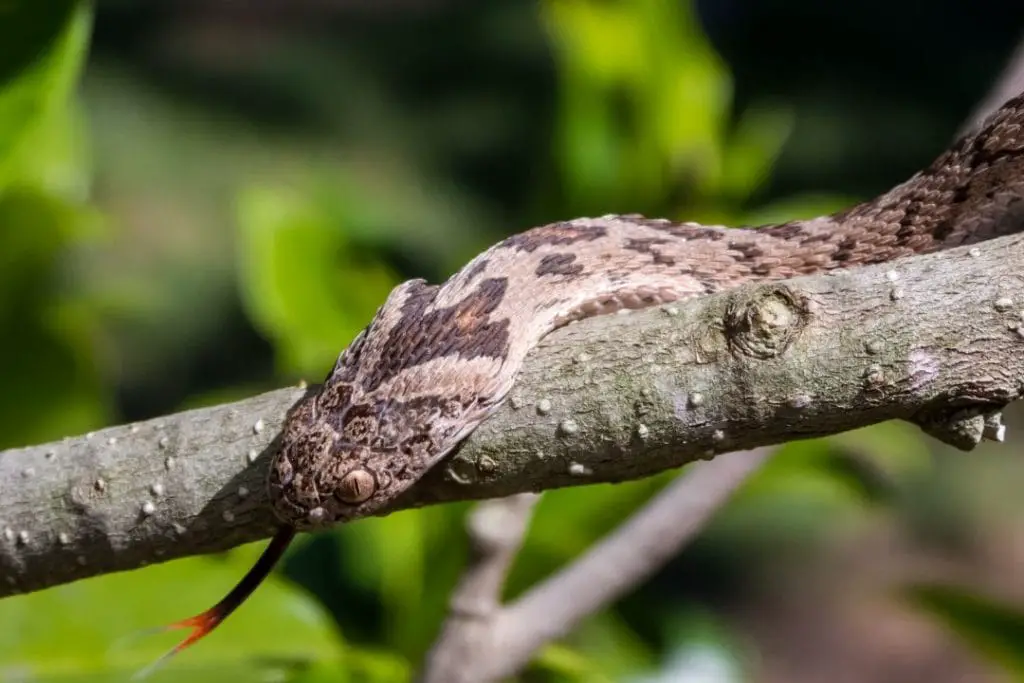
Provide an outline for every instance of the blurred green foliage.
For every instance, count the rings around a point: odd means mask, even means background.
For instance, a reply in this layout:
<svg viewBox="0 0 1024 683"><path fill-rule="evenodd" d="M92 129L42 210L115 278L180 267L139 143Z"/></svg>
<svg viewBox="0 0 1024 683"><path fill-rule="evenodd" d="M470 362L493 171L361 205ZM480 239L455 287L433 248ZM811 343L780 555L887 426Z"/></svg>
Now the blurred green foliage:
<svg viewBox="0 0 1024 683"><path fill-rule="evenodd" d="M906 587L905 596L909 603L934 616L961 637L981 654L999 663L1016 680L1024 679L1024 611L1011 607L1004 603L985 596L972 589L953 585L933 584L919 584Z"/></svg>
<svg viewBox="0 0 1024 683"><path fill-rule="evenodd" d="M69 247L94 240L103 233L97 214L84 202L88 179L87 151L72 93L87 51L90 22L88 10L73 3L56 3L31 10L32 3L18 3L2 25L4 37L0 66L0 227L0 327L20 333L9 337L0 358L0 377L19 390L0 393L0 446L10 446L95 427L109 420L108 401L101 379L99 345L95 335L96 311L64 281ZM46 40L47 49L39 51L39 43L18 45L24 35ZM57 30L39 31L55 22Z"/></svg>
<svg viewBox="0 0 1024 683"><path fill-rule="evenodd" d="M239 254L241 289L247 309L255 323L273 342L284 371L322 375L326 366L337 356L339 338L346 345L365 324L366 314L382 302L396 282L398 276L365 254L353 254L345 222L329 214L314 203L280 190L259 188L246 192L239 201Z"/></svg>
<svg viewBox="0 0 1024 683"><path fill-rule="evenodd" d="M731 127L731 80L727 69L703 35L689 4L641 0L632 3L550 2L542 6L561 71L556 155L564 203L572 213L605 208L612 213L625 204L679 212L683 201L690 220L729 220L737 217L733 208L743 202L761 185L789 132L790 115L781 109L750 109Z"/></svg>
<svg viewBox="0 0 1024 683"><path fill-rule="evenodd" d="M849 202L848 197L820 193L756 201L789 138L795 116L777 103L736 103L730 71L704 35L690 2L547 0L537 8L555 76L549 147L530 151L544 171L534 174L515 217L468 199L429 162L383 145L355 161L335 159L312 144L255 134L259 146L288 145L291 171L234 151L245 143L241 124L221 129L184 108L146 117L146 95L110 96L117 72L99 62L89 122L76 84L86 62L93 11L87 2L21 2L0 9L0 324L13 331L0 355L0 447L42 441L120 420L114 386L120 365L154 366L171 354L194 353L199 328L220 326L227 314L191 291L195 280L215 281L223 270L246 323L269 345L274 367L267 377L251 371L233 383L193 389L180 404L210 401L303 377L318 380L398 281L411 274L443 278L484 246L535 221L626 210L734 225L820 214ZM267 681L405 681L436 635L467 552L462 523L466 505L448 505L367 520L304 540L293 549L282 571L215 634L153 675L155 680L219 680L228 675ZM0 601L0 680L121 680L157 657L172 637L122 638L206 608L242 575L259 549L245 546L218 558L193 558ZM733 556L751 567L790 544L806 545L890 494L889 483L928 472L930 451L917 433L901 425L883 425L826 441L791 443L743 488L697 543L712 559ZM147 301L144 260L120 246L132 237L109 216L93 177L90 134L115 154L138 126L163 139L156 172L128 166L157 185L185 175L188 148L218 142L219 167L201 178L214 185L224 167L258 167L240 182L217 184L234 263L226 268L203 252L207 244L185 228L157 245L193 255L169 280L183 287L172 306L190 333L175 338L135 317ZM523 681L672 680L713 660L722 680L744 680L751 654L717 614L668 570L614 609L592 616L567 640L544 649ZM668 473L644 481L552 492L545 496L508 584L512 597L582 553L676 475ZM997 608L931 591L917 600L978 642L993 643L1011 667L1020 668L1019 618ZM172 205L170 226L193 222L189 209L156 194L151 204ZM173 133L174 118L195 123L188 140ZM115 330L136 320L120 343Z"/></svg>

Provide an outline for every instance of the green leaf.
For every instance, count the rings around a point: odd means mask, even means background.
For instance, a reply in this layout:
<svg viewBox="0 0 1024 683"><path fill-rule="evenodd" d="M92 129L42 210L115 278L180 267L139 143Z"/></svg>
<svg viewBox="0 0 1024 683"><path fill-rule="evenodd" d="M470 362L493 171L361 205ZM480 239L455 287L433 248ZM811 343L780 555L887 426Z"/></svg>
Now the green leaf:
<svg viewBox="0 0 1024 683"><path fill-rule="evenodd" d="M18 335L8 335L0 348L0 376L20 390L0 395L0 447L21 444L93 428L103 423L108 412L95 351L96 314L68 282L67 260L73 248L96 233L100 224L95 214L81 203L88 193L89 178L81 123L72 95L87 49L91 17L89 2L32 2L13 0L0 3L0 326L20 331Z"/></svg>
<svg viewBox="0 0 1024 683"><path fill-rule="evenodd" d="M464 567L467 555L466 538L462 523L467 506L461 504L437 506L361 520L358 524L343 526L334 534L350 573L345 579L376 595L383 611L381 641L412 659L419 659L433 641L447 611L451 591Z"/></svg>
<svg viewBox="0 0 1024 683"><path fill-rule="evenodd" d="M811 218L831 213L854 205L857 201L855 197L829 194L819 194L805 193L798 196L777 200L748 213L748 219L750 223L755 225L784 222L796 219Z"/></svg>
<svg viewBox="0 0 1024 683"><path fill-rule="evenodd" d="M575 650L559 644L552 644L542 648L533 664L534 668L546 670L550 674L555 674L573 681L586 681L590 683L612 683L613 679L594 662L584 654Z"/></svg>
<svg viewBox="0 0 1024 683"><path fill-rule="evenodd" d="M321 374L332 364L338 353L369 321L396 282L396 277L385 267L370 257L356 253L342 226L332 222L316 205L300 195L286 190L252 189L241 196L238 210L241 290L246 308L257 327L275 342L283 369L292 372Z"/></svg>
<svg viewBox="0 0 1024 683"><path fill-rule="evenodd" d="M7 0L0 5L0 90L36 61L44 57L47 48L57 40L69 17L80 3L76 0L49 0L42 2L35 0Z"/></svg>
<svg viewBox="0 0 1024 683"><path fill-rule="evenodd" d="M739 200L746 199L767 180L793 127L793 118L790 112L781 108L755 107L745 111L723 151L723 174L718 192L724 197Z"/></svg>
<svg viewBox="0 0 1024 683"><path fill-rule="evenodd" d="M665 205L680 185L712 194L721 180L724 123L733 94L730 74L701 31L692 3L667 3L660 0L641 0L631 3L606 3L589 0L549 0L542 7L561 75L557 149L563 178L559 179L571 205L591 212L595 206L615 209L623 204L652 206Z"/></svg>
<svg viewBox="0 0 1024 683"><path fill-rule="evenodd" d="M1000 663L1017 678L1024 676L1024 612L1018 608L983 596L967 589L952 586L932 584L918 584L908 588L905 593L909 601L935 617L982 654Z"/></svg>
<svg viewBox="0 0 1024 683"><path fill-rule="evenodd" d="M0 347L0 376L19 391L0 392L0 447L44 440L93 428L102 423L107 412L95 350L95 317L88 307L65 291L62 273L69 246L93 234L95 224L91 215L80 207L41 191L19 186L0 195L0 327L18 331L18 335L8 335Z"/></svg>
<svg viewBox="0 0 1024 683"><path fill-rule="evenodd" d="M252 545L232 552L228 559L190 558L130 572L108 575L2 601L0 607L0 680L9 680L16 671L27 680L54 680L70 674L87 677L80 680L126 680L131 674L145 667L182 638L183 632L161 635L140 635L141 631L198 613L218 601L244 573L261 548ZM248 680L286 680L314 664L323 665L340 662L345 652L330 620L312 599L280 579L272 577L215 632L171 660L153 674L152 681L182 680L182 672L188 671L188 680L224 680L228 674Z"/></svg>
<svg viewBox="0 0 1024 683"><path fill-rule="evenodd" d="M31 25L29 10L43 14L39 8L53 5L47 21L60 20L60 31L53 34L49 43L38 46L40 54L17 73L10 73L0 88L0 190L14 179L25 180L22 166L38 168L39 149L33 142L40 143L46 138L37 136L39 130L52 126L52 119L67 107L86 55L91 24L91 6L85 2L29 2L25 0L18 2L14 13ZM3 17L4 5L0 5L0 45L5 45L5 39L18 42L18 26L7 24Z"/></svg>

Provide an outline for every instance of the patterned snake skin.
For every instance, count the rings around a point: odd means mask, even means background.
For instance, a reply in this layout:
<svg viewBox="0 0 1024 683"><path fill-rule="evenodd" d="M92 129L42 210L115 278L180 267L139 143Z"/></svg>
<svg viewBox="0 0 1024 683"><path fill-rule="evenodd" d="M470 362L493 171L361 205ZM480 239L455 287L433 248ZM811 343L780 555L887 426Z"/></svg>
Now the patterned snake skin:
<svg viewBox="0 0 1024 683"><path fill-rule="evenodd" d="M193 631L162 660L204 637L238 607L265 578L297 532L379 512L443 458L506 398L527 353L550 331L573 320L629 308L640 308L711 293L751 281L780 279L945 249L1020 231L1024 221L1024 96L1009 101L974 133L963 138L920 173L877 198L830 216L747 229L645 219L639 216L609 216L550 224L515 235L483 252L441 286L414 279L396 287L365 330L343 352L319 392L300 401L287 419L268 479L269 494L282 526L254 567L219 603L202 613L169 626Z"/></svg>
<svg viewBox="0 0 1024 683"><path fill-rule="evenodd" d="M1019 230L1024 216L1024 97L1009 101L975 133L960 140L925 169L879 197L833 215L747 229L653 220L634 215L578 219L539 227L511 237L481 253L441 286L414 279L395 288L368 326L341 355L319 393L304 400L288 418L269 478L269 491L277 514L285 524L301 530L375 513L419 479L504 401L528 352L546 333L570 321L627 308L640 308L714 292L750 281L780 279L842 267L875 263L980 241Z"/></svg>

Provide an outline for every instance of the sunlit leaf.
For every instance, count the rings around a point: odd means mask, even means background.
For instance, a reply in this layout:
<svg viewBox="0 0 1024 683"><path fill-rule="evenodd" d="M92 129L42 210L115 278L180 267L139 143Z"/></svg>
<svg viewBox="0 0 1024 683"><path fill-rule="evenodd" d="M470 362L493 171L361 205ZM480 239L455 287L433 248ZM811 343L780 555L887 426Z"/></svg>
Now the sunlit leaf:
<svg viewBox="0 0 1024 683"><path fill-rule="evenodd" d="M655 647L632 628L621 615L613 611L605 611L587 617L577 628L569 639L575 649L589 666L589 671L581 669L576 680L582 683L593 680L590 676L605 676L614 681L625 680L631 673L649 668L657 661L657 652ZM547 652L542 650L538 664L543 663Z"/></svg>
<svg viewBox="0 0 1024 683"><path fill-rule="evenodd" d="M854 205L857 200L852 197L828 194L814 194L806 193L798 196L777 200L747 212L750 224L762 224L783 222L792 220L810 218L828 214Z"/></svg>
<svg viewBox="0 0 1024 683"><path fill-rule="evenodd" d="M39 168L39 151L32 143L43 139L37 137L37 129L53 126L53 118L64 116L58 110L66 108L86 55L91 21L90 5L85 2L71 3L64 1L48 3L21 1L16 3L15 14L28 23L34 23L31 13L47 14L39 23L49 26L51 21L60 20L61 30L52 34L52 40L36 47L40 52L21 69L10 74L0 87L0 190L14 179L25 180L20 166ZM0 44L6 47L4 36L9 33L7 40L22 40L17 34L20 27L6 24L3 13L6 7L0 4Z"/></svg>
<svg viewBox="0 0 1024 683"><path fill-rule="evenodd" d="M56 40L76 7L85 4L75 0L49 0L45 3L34 0L6 0L0 7L0 90L45 56L46 51Z"/></svg>
<svg viewBox="0 0 1024 683"><path fill-rule="evenodd" d="M723 150L723 172L718 192L725 198L745 199L755 192L767 179L793 127L793 117L789 111L775 107L755 107L744 112Z"/></svg>
<svg viewBox="0 0 1024 683"><path fill-rule="evenodd" d="M553 644L545 647L539 652L533 666L539 669L545 670L548 675L556 675L570 681L587 681L591 683L612 683L613 679L594 662L583 653L558 644Z"/></svg>
<svg viewBox="0 0 1024 683"><path fill-rule="evenodd" d="M657 0L643 0L633 3L611 3L588 0L550 0L541 7L561 73L558 154L562 169L561 183L570 205L601 207L661 205L683 184L686 190L713 193L720 181L725 127L733 89L729 73L701 31L690 3L668 3Z"/></svg>
<svg viewBox="0 0 1024 683"><path fill-rule="evenodd" d="M387 644L412 658L419 659L433 640L448 608L450 592L462 570L467 556L467 545L462 523L466 505L448 505L401 512L381 518L366 519L336 532L335 539L351 573L350 577L355 583L379 596L385 625L383 637Z"/></svg>
<svg viewBox="0 0 1024 683"><path fill-rule="evenodd" d="M330 223L325 215L302 195L284 190L252 189L242 195L239 205L239 267L243 299L251 317L260 329L277 344L283 368L290 372L311 374L318 380L344 347L369 321L397 280L386 267L367 255L355 253L344 231L344 226Z"/></svg>

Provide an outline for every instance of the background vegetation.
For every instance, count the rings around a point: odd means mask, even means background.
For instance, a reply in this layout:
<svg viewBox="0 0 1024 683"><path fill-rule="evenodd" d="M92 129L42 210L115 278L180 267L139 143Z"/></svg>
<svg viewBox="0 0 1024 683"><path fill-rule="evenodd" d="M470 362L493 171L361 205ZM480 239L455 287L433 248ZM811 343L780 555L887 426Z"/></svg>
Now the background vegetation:
<svg viewBox="0 0 1024 683"><path fill-rule="evenodd" d="M0 447L21 445L266 390L302 378L317 382L395 284L411 276L440 281L482 248L528 226L574 216L625 211L735 225L818 214L884 190L935 156L991 83L1018 38L1024 7L995 0L933 0L925 13L911 0L851 3L659 0L456 1L262 0L245 3L15 0L0 4L0 326ZM748 485L696 542L649 583L541 655L523 681L678 681L819 681L996 680L1024 675L1024 617L1007 606L1024 596L1015 566L1023 558L1018 441L969 456L948 453L904 425L889 424L836 438L790 445ZM435 635L466 553L460 504L371 519L301 540L277 576L214 635L158 673L153 680L406 681ZM122 637L206 609L245 572L259 546L99 578L0 602L0 681L124 680L175 641L162 635L127 641ZM675 475L546 494L508 588L511 595L571 560Z"/></svg>

